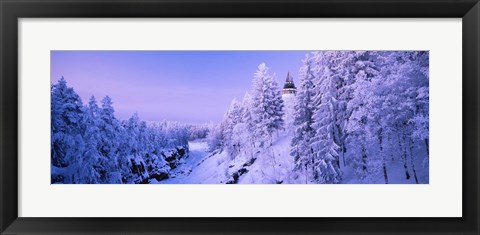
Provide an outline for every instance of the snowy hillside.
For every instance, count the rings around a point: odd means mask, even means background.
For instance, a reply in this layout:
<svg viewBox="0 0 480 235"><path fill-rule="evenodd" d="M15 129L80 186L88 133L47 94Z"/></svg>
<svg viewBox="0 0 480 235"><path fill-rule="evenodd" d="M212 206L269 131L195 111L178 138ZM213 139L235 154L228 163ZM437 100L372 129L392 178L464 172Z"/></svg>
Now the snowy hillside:
<svg viewBox="0 0 480 235"><path fill-rule="evenodd" d="M210 150L218 152L209 158L207 168L215 172L217 183L318 183L322 184L349 183L429 183L428 173L429 163L428 135L429 93L428 52L376 52L354 51L326 51L307 54L300 72L300 85L294 97L290 92L294 87L291 83L283 96L274 76L270 74L265 64L260 64L254 76L252 87L241 102L234 100L221 123L214 128L208 135Z"/></svg>
<svg viewBox="0 0 480 235"><path fill-rule="evenodd" d="M223 184L227 183L250 184L299 184L312 183L307 180L305 175L296 174L294 170L295 165L294 160L289 154L290 148L290 144L292 136L282 132L282 136L274 142L272 146L267 150L257 154L253 162L249 156L241 155L229 161L225 152L219 153L213 153L208 150L208 145L204 139L194 141L189 143L190 153L178 167L171 172L171 177L161 181L153 181L150 183L171 184ZM391 184L416 184L414 178L406 179L403 163L394 158L387 161L388 174ZM352 166L344 166L343 160L341 169L343 177L342 184L357 184L366 183L357 179L354 174ZM419 174L419 179L420 183L428 183L428 171L421 170ZM377 184L384 184L383 178L383 174L379 174L367 183ZM428 169L424 162L418 161L417 164L423 169ZM412 172L412 168L407 166L409 172ZM234 175L239 176L235 181ZM418 151L426 151L423 149L418 149Z"/></svg>

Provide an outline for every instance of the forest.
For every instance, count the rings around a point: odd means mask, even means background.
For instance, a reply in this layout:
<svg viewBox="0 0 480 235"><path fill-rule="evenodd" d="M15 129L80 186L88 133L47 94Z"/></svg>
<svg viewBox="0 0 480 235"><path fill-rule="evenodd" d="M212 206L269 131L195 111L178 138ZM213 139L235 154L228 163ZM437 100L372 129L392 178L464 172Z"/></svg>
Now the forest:
<svg viewBox="0 0 480 235"><path fill-rule="evenodd" d="M265 63L260 63L252 79L252 85L241 100L233 99L221 122L217 123L193 124L170 121L145 122L136 113L126 120L119 120L115 115L112 99L106 95L99 104L93 95L85 105L79 96L63 77L51 87L51 183L82 184L137 184L141 183L190 184L194 183L223 184L400 184L406 183L429 184L429 53L425 51L314 51L306 54L298 73L296 95L282 94L282 87Z"/></svg>

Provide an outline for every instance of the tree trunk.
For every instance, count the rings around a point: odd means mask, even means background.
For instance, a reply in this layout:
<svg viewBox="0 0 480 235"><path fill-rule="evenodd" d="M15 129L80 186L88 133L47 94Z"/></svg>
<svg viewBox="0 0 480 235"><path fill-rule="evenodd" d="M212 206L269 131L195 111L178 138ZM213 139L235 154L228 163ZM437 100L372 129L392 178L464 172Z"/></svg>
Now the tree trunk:
<svg viewBox="0 0 480 235"><path fill-rule="evenodd" d="M314 152L313 148L311 148L312 160L311 158L312 170L312 176L314 181L316 181L318 179L317 176L315 169L315 165L316 165L315 161Z"/></svg>
<svg viewBox="0 0 480 235"><path fill-rule="evenodd" d="M424 138L427 153L427 159L429 156L429 140L427 137L425 140Z"/></svg>
<svg viewBox="0 0 480 235"><path fill-rule="evenodd" d="M388 145L392 145L391 135L387 135L387 139ZM391 160L394 161L394 155L392 150L390 148L390 152L389 150L391 156Z"/></svg>
<svg viewBox="0 0 480 235"><path fill-rule="evenodd" d="M362 167L363 173L366 177L367 173L367 169L368 171L367 164L367 156L365 147L363 143L362 144Z"/></svg>
<svg viewBox="0 0 480 235"><path fill-rule="evenodd" d="M383 146L382 142L383 136L383 130L381 127L378 131L378 137L380 150L380 154L382 161L385 184L388 184L388 178L386 165L385 158L383 152Z"/></svg>
<svg viewBox="0 0 480 235"><path fill-rule="evenodd" d="M341 128L337 123L336 125L337 133L337 137L339 145L341 149L343 165L344 167L346 166L345 159L346 146L345 145L345 138L346 138ZM340 169L340 164L339 167Z"/></svg>
<svg viewBox="0 0 480 235"><path fill-rule="evenodd" d="M278 182L278 178L277 178L275 166L276 164L275 152L272 150L272 156L271 154L273 162L273 164L272 165L274 177L276 182Z"/></svg>
<svg viewBox="0 0 480 235"><path fill-rule="evenodd" d="M334 143L341 147L342 144L337 144L341 142L338 137L338 126L337 128L333 128L333 131L332 129L331 133L333 140ZM338 155L339 156L335 156L335 163L340 170L341 167L340 160L340 156ZM336 135L335 129L337 130L337 134Z"/></svg>
<svg viewBox="0 0 480 235"><path fill-rule="evenodd" d="M398 138L398 143L401 151L402 150L403 150L403 154L402 161L405 173L405 174L407 180L410 179L410 176L407 165L407 159L406 146L404 146L403 147L402 142L405 143L404 135L402 134L401 136L399 133ZM401 139L402 136L403 142Z"/></svg>
<svg viewBox="0 0 480 235"><path fill-rule="evenodd" d="M383 170L385 183L387 184L389 183L388 180L387 170L385 161L383 161Z"/></svg>
<svg viewBox="0 0 480 235"><path fill-rule="evenodd" d="M308 166L309 165L305 164L305 184L308 184Z"/></svg>
<svg viewBox="0 0 480 235"><path fill-rule="evenodd" d="M420 184L419 183L416 172L415 168L414 159L415 159L413 153L413 140L410 136L410 146L409 151L410 149L410 154L411 166L415 180L416 184Z"/></svg>

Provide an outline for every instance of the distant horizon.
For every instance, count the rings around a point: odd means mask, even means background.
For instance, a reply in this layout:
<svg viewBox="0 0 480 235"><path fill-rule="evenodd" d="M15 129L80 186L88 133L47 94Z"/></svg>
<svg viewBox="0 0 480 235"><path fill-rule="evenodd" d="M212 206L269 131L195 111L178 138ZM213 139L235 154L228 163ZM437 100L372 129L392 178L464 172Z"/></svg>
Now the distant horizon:
<svg viewBox="0 0 480 235"><path fill-rule="evenodd" d="M99 103L107 95L112 99L116 117L124 121L137 112L141 119L149 122L176 121L189 124L197 124L213 122L218 123L223 117L233 99L241 100L246 92L250 90L253 77L259 63L265 63L270 68L269 72L276 75L278 85L283 87L288 71L293 77L294 83L298 84L298 73L305 55L311 51L51 51L51 84L55 84L63 76L68 86L73 87L85 105L93 94Z"/></svg>

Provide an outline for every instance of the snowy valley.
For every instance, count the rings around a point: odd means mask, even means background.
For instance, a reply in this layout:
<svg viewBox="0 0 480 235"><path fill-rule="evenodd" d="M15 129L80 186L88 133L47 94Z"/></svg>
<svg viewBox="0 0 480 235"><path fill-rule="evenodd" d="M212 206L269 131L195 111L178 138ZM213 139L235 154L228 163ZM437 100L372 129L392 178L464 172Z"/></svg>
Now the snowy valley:
<svg viewBox="0 0 480 235"><path fill-rule="evenodd" d="M63 78L51 86L51 115L52 183L83 184L429 184L429 53L420 51L318 51L306 53L296 84L292 75L288 73L284 83L280 84L265 63L261 63L253 77L251 89L247 91L241 101L234 98L220 123L190 124L174 121L144 122L136 113L126 120L120 120L115 116L112 100L107 96L98 104L93 95L86 105Z"/></svg>

